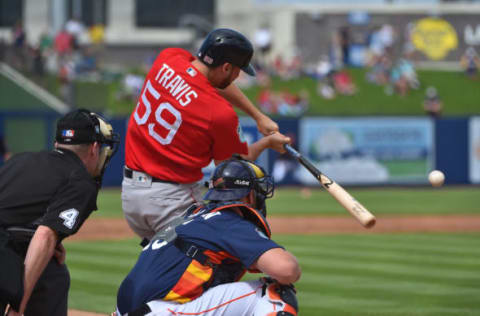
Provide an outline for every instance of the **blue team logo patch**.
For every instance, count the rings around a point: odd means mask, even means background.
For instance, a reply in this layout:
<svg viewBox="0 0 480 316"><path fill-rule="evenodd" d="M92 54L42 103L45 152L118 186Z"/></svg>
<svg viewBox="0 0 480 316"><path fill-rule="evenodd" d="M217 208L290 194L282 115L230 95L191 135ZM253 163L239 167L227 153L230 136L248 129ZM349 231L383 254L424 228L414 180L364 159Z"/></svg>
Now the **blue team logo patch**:
<svg viewBox="0 0 480 316"><path fill-rule="evenodd" d="M62 132L62 136L65 137L74 137L75 131L73 130L63 130Z"/></svg>

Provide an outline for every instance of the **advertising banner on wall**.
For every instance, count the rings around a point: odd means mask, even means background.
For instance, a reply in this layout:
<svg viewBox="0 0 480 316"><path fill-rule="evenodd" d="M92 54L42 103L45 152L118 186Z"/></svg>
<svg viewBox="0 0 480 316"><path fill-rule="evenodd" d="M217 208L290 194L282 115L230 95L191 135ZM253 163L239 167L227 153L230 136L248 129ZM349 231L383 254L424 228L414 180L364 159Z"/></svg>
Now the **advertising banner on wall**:
<svg viewBox="0 0 480 316"><path fill-rule="evenodd" d="M433 122L427 118L361 118L347 119L305 118L300 123L300 133L299 137L300 149L320 170L340 183L347 184L381 184L426 183L427 174L433 165L434 155L434 149ZM296 177L301 183L311 185L319 183L307 172L301 167L297 172Z"/></svg>
<svg viewBox="0 0 480 316"><path fill-rule="evenodd" d="M470 119L469 130L469 137L470 141L469 146L469 168L470 172L469 176L472 183L480 183L480 117L474 117Z"/></svg>

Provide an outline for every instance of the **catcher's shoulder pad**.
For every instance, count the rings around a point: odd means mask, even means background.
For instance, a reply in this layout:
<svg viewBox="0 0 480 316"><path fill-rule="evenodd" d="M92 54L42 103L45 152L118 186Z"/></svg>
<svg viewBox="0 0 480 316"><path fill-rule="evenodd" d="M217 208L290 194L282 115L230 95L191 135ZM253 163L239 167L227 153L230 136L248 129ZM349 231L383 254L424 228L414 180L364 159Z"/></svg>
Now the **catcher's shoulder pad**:
<svg viewBox="0 0 480 316"><path fill-rule="evenodd" d="M231 209L235 207L241 211L245 219L253 223L258 227L270 238L271 236L271 231L268 223L265 217L261 213L261 212L240 201L227 201L229 202L211 203L207 204L205 207L206 212L218 212L218 211Z"/></svg>

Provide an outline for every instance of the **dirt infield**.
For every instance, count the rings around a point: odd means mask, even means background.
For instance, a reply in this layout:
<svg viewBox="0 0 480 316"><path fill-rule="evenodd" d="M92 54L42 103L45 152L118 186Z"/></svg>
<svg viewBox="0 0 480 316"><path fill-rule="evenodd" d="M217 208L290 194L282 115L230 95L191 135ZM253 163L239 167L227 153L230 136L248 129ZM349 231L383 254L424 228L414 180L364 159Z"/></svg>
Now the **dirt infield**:
<svg viewBox="0 0 480 316"><path fill-rule="evenodd" d="M345 233L376 233L399 232L471 232L480 231L480 215L446 215L444 216L386 216L378 217L375 227L368 229L363 228L355 219L348 217L270 217L269 221L273 234L313 234L318 233L322 234ZM128 226L124 219L112 218L99 218L94 220L86 221L78 233L68 239L70 241L77 240L113 240L129 238L135 236Z"/></svg>
<svg viewBox="0 0 480 316"><path fill-rule="evenodd" d="M363 228L355 219L348 217L270 217L269 221L273 234L323 234L346 233L367 233L412 232L480 232L480 215L446 215L444 216L386 216L378 217L375 227L368 229ZM116 219L97 218L97 219L86 221L78 233L67 239L71 241L94 240L115 240L136 237L131 230L124 219ZM98 316L103 314L70 310L68 316Z"/></svg>

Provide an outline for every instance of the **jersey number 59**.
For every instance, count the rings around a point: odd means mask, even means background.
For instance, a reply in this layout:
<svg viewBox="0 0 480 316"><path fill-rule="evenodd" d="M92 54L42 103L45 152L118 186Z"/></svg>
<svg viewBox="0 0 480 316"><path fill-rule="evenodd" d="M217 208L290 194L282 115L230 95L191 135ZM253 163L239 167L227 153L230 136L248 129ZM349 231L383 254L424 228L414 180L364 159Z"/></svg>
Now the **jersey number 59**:
<svg viewBox="0 0 480 316"><path fill-rule="evenodd" d="M163 145L166 145L171 143L182 122L181 113L168 102L161 102L155 110L154 116L156 123L149 123L148 126L149 135L153 137L158 142ZM159 100L161 96L159 92L151 85L150 80L148 80L140 98L142 102L138 101L134 114L134 119L138 125L142 125L146 124L152 112L152 106L147 97L147 94L151 95L155 100ZM174 118L176 120L172 123L167 122L162 116L165 111L169 112ZM155 129L158 125L163 128L169 133L163 138ZM140 116L138 112L140 107L141 103L144 105L145 109L143 116Z"/></svg>

